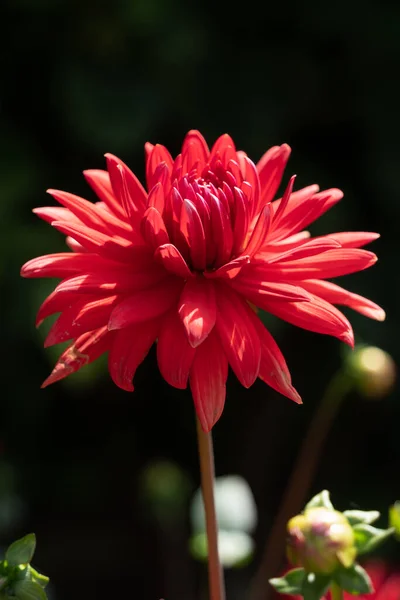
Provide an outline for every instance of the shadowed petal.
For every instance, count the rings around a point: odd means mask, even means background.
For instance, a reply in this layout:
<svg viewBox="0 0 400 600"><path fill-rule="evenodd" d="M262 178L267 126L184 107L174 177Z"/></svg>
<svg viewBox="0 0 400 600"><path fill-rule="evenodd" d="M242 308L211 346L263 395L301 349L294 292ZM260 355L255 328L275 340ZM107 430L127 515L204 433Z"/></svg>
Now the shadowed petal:
<svg viewBox="0 0 400 600"><path fill-rule="evenodd" d="M153 207L149 207L146 211L141 222L141 229L144 240L152 247L153 251L157 249L160 246L169 243L169 236L163 219L159 211Z"/></svg>
<svg viewBox="0 0 400 600"><path fill-rule="evenodd" d="M275 302L265 302L266 310L286 321L302 328L315 332L330 335L338 338L351 346L354 346L354 335L350 323L342 313L332 305L321 298L310 294L310 300L307 302L293 302L289 303Z"/></svg>
<svg viewBox="0 0 400 600"><path fill-rule="evenodd" d="M41 387L43 388L64 378L77 371L84 366L92 362L98 358L108 350L114 334L108 331L106 326L103 328L90 332L84 334L77 339L60 357L51 374L43 383Z"/></svg>
<svg viewBox="0 0 400 600"><path fill-rule="evenodd" d="M259 177L261 190L259 209L273 199L278 189L282 179L283 173L290 155L291 149L286 143L282 145L273 147L267 151L256 165Z"/></svg>
<svg viewBox="0 0 400 600"><path fill-rule="evenodd" d="M186 388L189 375L189 371L195 354L194 348L190 345L182 322L174 308L169 314L164 317L157 344L157 358L160 371L164 379L175 388L182 389Z"/></svg>
<svg viewBox="0 0 400 600"><path fill-rule="evenodd" d="M164 266L166 270L173 274L186 279L193 276L184 259L178 249L172 244L164 244L155 251L154 257Z"/></svg>
<svg viewBox="0 0 400 600"><path fill-rule="evenodd" d="M249 388L258 376L260 363L261 350L258 335L249 312L251 308L238 294L227 286L219 283L216 287L217 297L217 316L216 327L223 349L234 372L244 387Z"/></svg>
<svg viewBox="0 0 400 600"><path fill-rule="evenodd" d="M138 291L127 298L115 307L111 315L108 326L110 330L119 329L158 317L167 312L178 299L183 283L179 280L170 278L161 284L144 290Z"/></svg>
<svg viewBox="0 0 400 600"><path fill-rule="evenodd" d="M215 291L213 283L199 276L188 280L182 292L178 305L178 312L186 331L190 345L195 348L204 341L214 327L216 319L216 308Z"/></svg>
<svg viewBox="0 0 400 600"><path fill-rule="evenodd" d="M337 304L347 306L360 313L370 318L380 321L385 320L385 313L383 309L373 302L357 294L348 291L333 283L320 280L309 280L298 282L302 287L311 293L316 295L333 304Z"/></svg>
<svg viewBox="0 0 400 600"><path fill-rule="evenodd" d="M122 205L118 199L115 196L112 189L109 173L103 170L85 170L83 173L88 183L100 199L100 200L104 202L113 214L116 214L119 218L126 219L126 214Z"/></svg>
<svg viewBox="0 0 400 600"><path fill-rule="evenodd" d="M226 393L226 382L228 371L228 360L224 352L218 337L214 330L203 343L196 349L194 358L190 372L190 385L197 414L202 427L205 432L209 432L220 417L222 413L225 401Z"/></svg>
<svg viewBox="0 0 400 600"><path fill-rule="evenodd" d="M144 323L136 324L114 333L114 338L111 345L108 360L108 365L110 374L115 384L119 387L126 391L133 391L134 387L132 381L137 368L145 358L150 349L157 337L159 329L159 321L156 319Z"/></svg>

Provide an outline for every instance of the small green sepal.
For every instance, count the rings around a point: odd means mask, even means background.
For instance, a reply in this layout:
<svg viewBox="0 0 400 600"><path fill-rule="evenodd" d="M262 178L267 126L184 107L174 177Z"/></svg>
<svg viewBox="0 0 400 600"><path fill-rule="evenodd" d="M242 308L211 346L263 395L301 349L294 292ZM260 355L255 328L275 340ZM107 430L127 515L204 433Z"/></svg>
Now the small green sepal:
<svg viewBox="0 0 400 600"><path fill-rule="evenodd" d="M389 509L389 524L394 530L394 534L397 539L400 540L400 501L396 501Z"/></svg>
<svg viewBox="0 0 400 600"><path fill-rule="evenodd" d="M270 579L269 582L278 593L293 595L302 595L303 586L306 576L304 569L300 568L296 568L289 571L283 577Z"/></svg>
<svg viewBox="0 0 400 600"><path fill-rule="evenodd" d="M334 573L333 578L340 588L354 595L365 594L371 594L374 590L370 578L366 571L358 564L355 564L346 569L344 568L339 569Z"/></svg>
<svg viewBox="0 0 400 600"><path fill-rule="evenodd" d="M14 587L15 595L18 600L47 600L47 597L41 585L34 581L25 580L16 583Z"/></svg>
<svg viewBox="0 0 400 600"><path fill-rule="evenodd" d="M319 600L324 597L324 596L328 590L331 580L331 576L312 573L308 573L304 579L302 589L302 595L304 600Z"/></svg>
<svg viewBox="0 0 400 600"><path fill-rule="evenodd" d="M348 520L352 526L360 524L365 524L369 525L376 521L380 516L379 511L370 511L352 510L348 510L343 512L343 514Z"/></svg>
<svg viewBox="0 0 400 600"><path fill-rule="evenodd" d="M6 552L5 558L10 566L17 566L21 564L26 564L30 562L34 554L36 545L36 539L35 534L31 533L16 541L11 544L8 548Z"/></svg>
<svg viewBox="0 0 400 600"><path fill-rule="evenodd" d="M353 527L353 530L355 538L355 545L357 550L357 554L359 555L367 553L373 550L394 533L394 528L384 529L379 529L367 524L360 524Z"/></svg>
<svg viewBox="0 0 400 600"><path fill-rule="evenodd" d="M330 495L328 490L324 490L316 495L309 501L305 507L304 512L312 508L323 507L332 510L334 509L330 499Z"/></svg>

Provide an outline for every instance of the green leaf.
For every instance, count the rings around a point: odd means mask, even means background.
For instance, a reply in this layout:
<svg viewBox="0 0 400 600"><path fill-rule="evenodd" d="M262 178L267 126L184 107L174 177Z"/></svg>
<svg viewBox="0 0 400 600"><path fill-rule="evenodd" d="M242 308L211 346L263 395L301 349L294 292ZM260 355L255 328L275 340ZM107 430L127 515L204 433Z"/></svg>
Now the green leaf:
<svg viewBox="0 0 400 600"><path fill-rule="evenodd" d="M41 586L37 583L33 581L25 580L16 583L14 587L15 595L18 600L47 600L46 594Z"/></svg>
<svg viewBox="0 0 400 600"><path fill-rule="evenodd" d="M308 573L304 579L302 589L302 593L304 600L320 600L324 596L328 589L331 581L331 576L312 573Z"/></svg>
<svg viewBox="0 0 400 600"><path fill-rule="evenodd" d="M355 545L357 550L357 554L364 554L373 550L394 533L394 528L386 529L379 529L367 524L360 524L353 527L355 539Z"/></svg>
<svg viewBox="0 0 400 600"><path fill-rule="evenodd" d="M309 501L305 507L305 511L311 508L322 507L329 509L333 509L334 508L330 500L330 494L328 490L324 490L315 496Z"/></svg>
<svg viewBox="0 0 400 600"><path fill-rule="evenodd" d="M338 569L334 574L334 579L340 588L352 594L358 595L359 594L368 594L373 592L373 586L368 574L360 565L355 564L346 569L344 568Z"/></svg>
<svg viewBox="0 0 400 600"><path fill-rule="evenodd" d="M396 538L400 539L400 503L398 500L397 502L389 508L389 524L392 528L393 527Z"/></svg>
<svg viewBox="0 0 400 600"><path fill-rule="evenodd" d="M35 549L36 545L36 539L35 534L31 533L20 539L11 544L7 549L5 557L8 562L9 566L16 566L20 564L25 564L30 562L34 554Z"/></svg>
<svg viewBox="0 0 400 600"><path fill-rule="evenodd" d="M343 514L348 520L352 526L360 524L371 524L379 518L380 514L378 511L369 511L353 510L343 511Z"/></svg>
<svg viewBox="0 0 400 600"><path fill-rule="evenodd" d="M293 595L297 595L302 594L302 589L305 578L305 573L303 568L297 568L299 569L294 569L286 573L285 577L269 579L269 582L274 588L278 593Z"/></svg>

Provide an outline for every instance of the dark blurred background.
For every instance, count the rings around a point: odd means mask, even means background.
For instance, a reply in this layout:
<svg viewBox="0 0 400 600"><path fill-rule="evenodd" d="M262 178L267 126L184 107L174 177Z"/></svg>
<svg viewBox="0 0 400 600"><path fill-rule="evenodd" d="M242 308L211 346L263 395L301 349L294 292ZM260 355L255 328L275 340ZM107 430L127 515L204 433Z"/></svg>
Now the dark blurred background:
<svg viewBox="0 0 400 600"><path fill-rule="evenodd" d="M226 131L256 161L269 146L286 142L294 149L284 181L297 172L297 187L312 183L344 189L345 199L311 229L314 234L349 229L379 231L383 237L372 245L381 260L373 269L345 278L345 285L383 305L389 317L383 325L351 313L357 340L382 347L399 361L398 192L400 118L399 114L400 4L386 1L339 0L333 4L310 0L268 3L189 3L182 0L1 0L0 164L1 274L0 544L4 545L32 529L39 536L36 566L51 577L53 598L58 600L120 597L191 600L204 588L204 570L189 558L186 539L189 534L188 499L199 484L194 419L190 394L167 387L157 372L154 351L138 371L133 396L114 387L103 362L43 391L39 389L61 350L42 350L45 330L34 330L35 313L55 281L19 279L19 267L31 257L64 250L63 237L33 216L30 209L53 202L44 192L49 187L63 189L94 199L81 174L83 168L103 168L105 151L120 156L143 179L145 141L164 143L175 155L187 130L199 128L210 143ZM256 567L293 463L312 416L329 381L342 362L341 343L272 320L267 320L285 355L305 406L298 407L260 383L245 391L230 377L226 409L214 432L218 475L240 473L252 487L259 513L255 559L249 566L228 576L231 599L240 596ZM356 393L350 394L327 438L311 493L329 487L336 505L380 509L386 516L387 506L399 497L399 393L397 389L382 401L367 401ZM144 484L150 466L164 459L181 468L186 482L172 529L159 524ZM384 549L388 558L399 558L399 550L391 543Z"/></svg>

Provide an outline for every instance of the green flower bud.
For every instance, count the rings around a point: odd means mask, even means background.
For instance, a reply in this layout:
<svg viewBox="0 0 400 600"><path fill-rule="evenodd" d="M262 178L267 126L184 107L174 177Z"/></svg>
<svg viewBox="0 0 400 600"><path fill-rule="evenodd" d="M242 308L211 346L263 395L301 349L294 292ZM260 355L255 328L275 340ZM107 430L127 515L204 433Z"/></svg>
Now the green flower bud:
<svg viewBox="0 0 400 600"><path fill-rule="evenodd" d="M384 397L390 393L394 386L396 379L396 366L393 359L388 353L377 347L369 346L363 346L356 349L353 354L349 356L348 363L349 372L355 379L356 386L358 390L364 397L372 399L379 399Z"/></svg>
<svg viewBox="0 0 400 600"><path fill-rule="evenodd" d="M347 518L340 512L324 507L308 508L303 514L295 516L287 524L288 538L287 555L292 564L303 567L305 571L321 574L331 574L340 566L348 567L352 565L356 556L355 542L353 530Z"/></svg>

